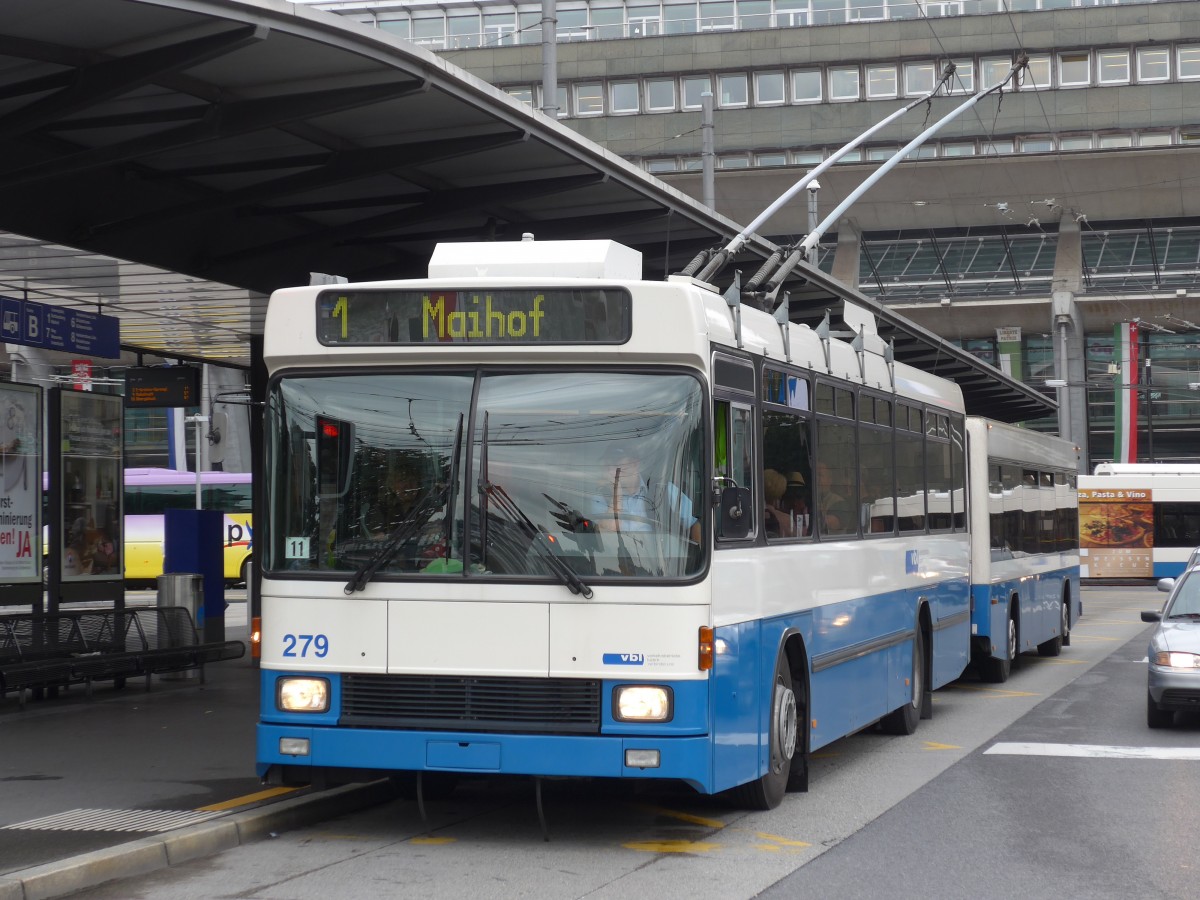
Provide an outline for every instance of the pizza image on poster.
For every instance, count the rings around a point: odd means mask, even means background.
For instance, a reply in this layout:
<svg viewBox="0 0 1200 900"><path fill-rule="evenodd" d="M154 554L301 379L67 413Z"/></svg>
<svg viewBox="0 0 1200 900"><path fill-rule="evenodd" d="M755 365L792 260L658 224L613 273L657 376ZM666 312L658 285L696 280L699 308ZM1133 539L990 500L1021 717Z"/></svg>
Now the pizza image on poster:
<svg viewBox="0 0 1200 900"><path fill-rule="evenodd" d="M1080 546L1088 548L1152 548L1154 535L1152 505L1148 503L1123 503L1080 503Z"/></svg>

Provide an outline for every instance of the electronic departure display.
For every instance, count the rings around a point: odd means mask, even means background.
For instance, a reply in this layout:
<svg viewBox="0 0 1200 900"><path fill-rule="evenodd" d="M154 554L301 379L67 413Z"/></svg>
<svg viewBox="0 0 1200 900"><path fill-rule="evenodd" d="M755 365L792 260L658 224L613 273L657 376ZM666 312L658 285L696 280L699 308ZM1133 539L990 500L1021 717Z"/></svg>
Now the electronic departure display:
<svg viewBox="0 0 1200 900"><path fill-rule="evenodd" d="M317 331L320 342L327 345L418 344L457 343L484 344L622 344L630 339L632 300L628 291L620 288L548 289L518 289L422 290L327 290L317 297Z"/></svg>

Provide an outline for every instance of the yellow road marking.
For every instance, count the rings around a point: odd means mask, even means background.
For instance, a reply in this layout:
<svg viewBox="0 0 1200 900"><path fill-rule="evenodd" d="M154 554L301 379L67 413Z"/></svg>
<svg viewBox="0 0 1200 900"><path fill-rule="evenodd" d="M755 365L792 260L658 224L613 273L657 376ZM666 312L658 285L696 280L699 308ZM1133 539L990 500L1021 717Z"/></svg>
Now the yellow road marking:
<svg viewBox="0 0 1200 900"><path fill-rule="evenodd" d="M1111 642L1124 641L1125 637L1110 637L1091 635L1081 635L1075 632L1072 636L1072 643L1079 642Z"/></svg>
<svg viewBox="0 0 1200 900"><path fill-rule="evenodd" d="M725 828L725 823L719 820L710 819L661 807L642 805L641 808L652 813L665 816L689 823L719 830Z"/></svg>
<svg viewBox="0 0 1200 900"><path fill-rule="evenodd" d="M989 694L993 694L999 697L1030 697L1041 696L1036 693L975 686L955 683L946 686L947 689L951 688L955 689L979 692Z"/></svg>
<svg viewBox="0 0 1200 900"><path fill-rule="evenodd" d="M296 787L276 787L230 800L197 808L197 811L224 811L290 793L300 789Z"/></svg>
<svg viewBox="0 0 1200 900"><path fill-rule="evenodd" d="M945 744L929 741L924 741L925 749L930 750L955 750L962 749L961 746Z"/></svg>
<svg viewBox="0 0 1200 900"><path fill-rule="evenodd" d="M659 841L630 842L620 845L625 848L641 852L662 853L701 853L721 849L722 845L714 843L702 842L694 842L683 840L665 840Z"/></svg>
<svg viewBox="0 0 1200 900"><path fill-rule="evenodd" d="M457 842L457 838L449 837L415 837L410 839L409 843L423 845L443 845Z"/></svg>
<svg viewBox="0 0 1200 900"><path fill-rule="evenodd" d="M807 842L789 839L780 836L762 832L758 832L756 836L761 839L769 842L774 846L760 847L760 849L767 849L776 850L782 847L788 847L803 848L812 846Z"/></svg>

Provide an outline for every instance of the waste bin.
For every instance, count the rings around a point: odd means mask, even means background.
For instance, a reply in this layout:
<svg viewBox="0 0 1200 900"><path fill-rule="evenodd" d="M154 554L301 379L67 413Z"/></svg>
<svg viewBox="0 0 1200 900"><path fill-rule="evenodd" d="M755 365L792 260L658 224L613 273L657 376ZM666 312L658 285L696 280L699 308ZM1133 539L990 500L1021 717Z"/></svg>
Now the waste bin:
<svg viewBox="0 0 1200 900"><path fill-rule="evenodd" d="M203 575L188 573L170 573L157 576L157 646L161 649L191 645L196 643L196 636L200 629L204 610ZM159 676L166 680L185 680L199 675L198 670L192 669L171 673L165 673ZM187 611L187 616L181 615L179 607Z"/></svg>

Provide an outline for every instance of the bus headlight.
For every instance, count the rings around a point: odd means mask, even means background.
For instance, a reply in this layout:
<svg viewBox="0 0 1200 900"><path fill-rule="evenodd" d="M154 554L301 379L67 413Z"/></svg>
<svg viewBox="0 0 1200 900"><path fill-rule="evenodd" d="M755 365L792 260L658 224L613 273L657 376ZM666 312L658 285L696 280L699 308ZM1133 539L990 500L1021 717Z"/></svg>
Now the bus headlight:
<svg viewBox="0 0 1200 900"><path fill-rule="evenodd" d="M636 722L668 722L672 716L672 693L668 687L652 685L623 685L616 688L614 693L613 712L614 718L619 721Z"/></svg>
<svg viewBox="0 0 1200 900"><path fill-rule="evenodd" d="M329 708L330 696L329 680L321 678L299 677L279 678L277 685L277 706L281 711L292 712L326 712Z"/></svg>

